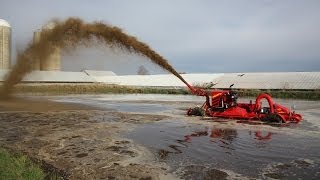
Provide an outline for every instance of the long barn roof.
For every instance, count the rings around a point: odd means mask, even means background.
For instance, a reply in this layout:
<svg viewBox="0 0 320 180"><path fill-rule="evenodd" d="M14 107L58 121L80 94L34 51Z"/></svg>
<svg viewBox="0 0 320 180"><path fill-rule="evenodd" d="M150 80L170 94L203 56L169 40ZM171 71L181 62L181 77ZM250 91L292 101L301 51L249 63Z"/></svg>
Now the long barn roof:
<svg viewBox="0 0 320 180"><path fill-rule="evenodd" d="M208 86L213 85L212 88L229 88L229 86L233 84L233 88L240 89L320 89L320 72L263 72L261 73L230 73L208 74L182 74L183 78L192 85L197 86ZM110 71L94 71L86 70L82 72L45 71L36 71L32 72L25 77L24 76L23 82L47 82L66 83L70 82L75 83L88 83L97 82L101 83L134 86L165 87L185 87L185 84L181 82L178 78L171 74L151 75L126 75L120 76ZM10 71L6 70L0 70L0 81L4 80L6 74Z"/></svg>

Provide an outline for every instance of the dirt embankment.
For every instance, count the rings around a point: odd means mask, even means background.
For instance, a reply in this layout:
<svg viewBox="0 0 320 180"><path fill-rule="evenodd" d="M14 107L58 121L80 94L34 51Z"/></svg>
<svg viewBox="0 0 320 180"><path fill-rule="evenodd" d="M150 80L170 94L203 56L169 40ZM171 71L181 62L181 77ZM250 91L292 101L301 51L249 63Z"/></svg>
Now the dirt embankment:
<svg viewBox="0 0 320 180"><path fill-rule="evenodd" d="M165 174L166 168L160 165L156 165L148 161L148 151L127 139L121 138L121 134L126 132L138 125L152 121L158 121L167 117L159 116L136 114L128 114L105 110L100 110L88 109L88 107L44 101L27 101L19 99L10 101L0 102L0 146L19 152L23 152L32 157L46 162L61 171L66 179L158 179Z"/></svg>

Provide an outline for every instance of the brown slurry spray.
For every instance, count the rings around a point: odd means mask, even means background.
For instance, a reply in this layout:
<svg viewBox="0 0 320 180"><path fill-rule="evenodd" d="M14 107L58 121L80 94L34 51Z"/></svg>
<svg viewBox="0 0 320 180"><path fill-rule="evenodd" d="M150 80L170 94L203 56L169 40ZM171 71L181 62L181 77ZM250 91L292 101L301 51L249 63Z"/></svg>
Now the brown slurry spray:
<svg viewBox="0 0 320 180"><path fill-rule="evenodd" d="M43 32L39 42L30 44L23 52L19 52L17 56L17 62L5 80L0 96L4 98L9 97L12 92L13 86L20 82L24 76L32 70L32 65L34 60L38 59L42 60L47 58L54 50L57 47L67 51L72 50L79 45L94 46L96 41L91 40L96 39L113 48L118 48L133 53L137 53L145 56L153 62L176 76L186 84L187 83L168 62L167 60L153 50L146 44L139 41L136 37L128 35L121 30L120 28L99 22L87 23L78 18L69 18L64 21L54 20L55 26L51 30Z"/></svg>

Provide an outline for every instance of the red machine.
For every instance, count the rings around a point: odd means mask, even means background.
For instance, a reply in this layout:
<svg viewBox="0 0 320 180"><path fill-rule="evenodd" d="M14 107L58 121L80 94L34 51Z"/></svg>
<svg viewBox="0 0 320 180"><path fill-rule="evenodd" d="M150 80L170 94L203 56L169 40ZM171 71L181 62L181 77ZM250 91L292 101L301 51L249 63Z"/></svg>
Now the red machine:
<svg viewBox="0 0 320 180"><path fill-rule="evenodd" d="M282 105L274 103L270 95L266 94L260 94L256 99L255 103L250 102L248 103L237 103L238 96L237 92L230 90L220 90L206 91L202 89L194 89L191 85L187 84L192 93L199 96L206 96L206 101L201 107L191 108L188 110L187 115L196 115L214 117L226 118L231 119L254 120L259 120L267 122L283 123L287 123L291 122L296 123L300 122L302 120L302 116ZM269 106L267 107L262 107L262 101L264 98L267 101Z"/></svg>

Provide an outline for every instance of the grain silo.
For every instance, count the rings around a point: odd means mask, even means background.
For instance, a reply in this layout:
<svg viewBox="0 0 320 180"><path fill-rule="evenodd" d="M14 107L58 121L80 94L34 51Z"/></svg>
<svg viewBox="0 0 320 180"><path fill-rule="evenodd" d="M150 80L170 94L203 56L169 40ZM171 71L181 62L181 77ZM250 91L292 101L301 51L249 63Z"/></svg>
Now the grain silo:
<svg viewBox="0 0 320 180"><path fill-rule="evenodd" d="M35 59L32 66L33 68L33 70L50 71L60 71L61 69L61 57L60 48L56 47L53 47L53 51L52 52L48 57L49 58L38 60L39 59ZM41 39L42 34L43 34L49 31L54 28L55 24L54 23L50 23L46 25L41 29L43 30L34 31L34 37L33 39L34 43L38 43Z"/></svg>
<svg viewBox="0 0 320 180"><path fill-rule="evenodd" d="M61 69L61 61L60 48L56 47L53 47L53 50L51 54L46 59L42 60L41 61L41 70L44 71L60 71Z"/></svg>
<svg viewBox="0 0 320 180"><path fill-rule="evenodd" d="M2 19L0 19L0 69L10 69L11 61L11 28L8 22Z"/></svg>
<svg viewBox="0 0 320 180"><path fill-rule="evenodd" d="M37 71L39 71L41 68L40 59L33 59L32 70ZM34 32L33 41L34 44L38 43L40 41L41 35L41 30L38 30Z"/></svg>

